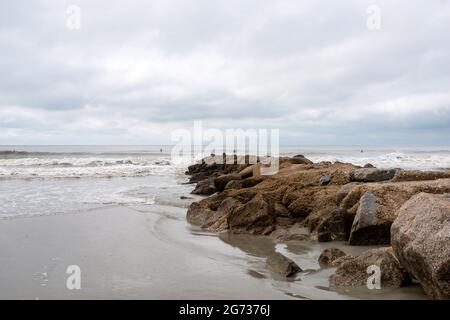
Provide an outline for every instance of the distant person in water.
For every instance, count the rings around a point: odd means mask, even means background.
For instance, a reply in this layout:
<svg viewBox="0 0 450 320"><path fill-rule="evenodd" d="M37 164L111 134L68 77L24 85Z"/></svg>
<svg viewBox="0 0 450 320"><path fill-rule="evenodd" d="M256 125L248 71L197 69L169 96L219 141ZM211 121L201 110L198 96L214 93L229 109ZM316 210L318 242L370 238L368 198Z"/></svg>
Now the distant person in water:
<svg viewBox="0 0 450 320"><path fill-rule="evenodd" d="M161 147L160 150L161 154L163 151L163 149Z"/></svg>

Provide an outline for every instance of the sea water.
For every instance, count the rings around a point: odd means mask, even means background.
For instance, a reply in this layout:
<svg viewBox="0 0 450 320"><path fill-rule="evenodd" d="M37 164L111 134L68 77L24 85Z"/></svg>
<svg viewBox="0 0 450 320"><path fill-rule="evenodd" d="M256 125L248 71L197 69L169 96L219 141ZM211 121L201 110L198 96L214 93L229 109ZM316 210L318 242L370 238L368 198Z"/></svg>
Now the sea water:
<svg viewBox="0 0 450 320"><path fill-rule="evenodd" d="M164 205L184 207L189 204L181 198L188 196L193 186L184 184L188 180L184 173L188 164L181 164L171 159L171 146L0 146L0 219L41 215L49 215L80 212L115 205ZM450 168L450 146L404 147L330 146L285 146L280 148L280 155L291 156L301 154L314 161L348 162L360 165L369 163L381 168L398 168L424 170L440 170Z"/></svg>

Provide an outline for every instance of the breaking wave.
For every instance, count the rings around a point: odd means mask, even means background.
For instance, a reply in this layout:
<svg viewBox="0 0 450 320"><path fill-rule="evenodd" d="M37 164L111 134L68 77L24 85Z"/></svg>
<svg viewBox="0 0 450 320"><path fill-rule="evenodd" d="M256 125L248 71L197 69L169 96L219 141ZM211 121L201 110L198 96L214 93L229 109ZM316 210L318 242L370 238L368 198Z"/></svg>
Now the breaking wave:
<svg viewBox="0 0 450 320"><path fill-rule="evenodd" d="M181 172L182 168L173 164L169 159L156 159L153 157L140 156L110 157L86 155L77 157L52 154L49 156L44 156L36 157L35 152L32 157L0 157L0 178L4 179L31 178L71 178L94 177L139 177L153 175ZM3 152L3 156L12 154Z"/></svg>
<svg viewBox="0 0 450 320"><path fill-rule="evenodd" d="M315 162L324 161L329 161L333 162L338 161L351 163L357 165L363 165L370 163L379 168L384 168L388 169L393 168L399 168L413 170L442 170L450 168L450 153L445 151L440 152L416 152L412 153L398 152L394 152L378 155L329 155L312 155L307 157Z"/></svg>

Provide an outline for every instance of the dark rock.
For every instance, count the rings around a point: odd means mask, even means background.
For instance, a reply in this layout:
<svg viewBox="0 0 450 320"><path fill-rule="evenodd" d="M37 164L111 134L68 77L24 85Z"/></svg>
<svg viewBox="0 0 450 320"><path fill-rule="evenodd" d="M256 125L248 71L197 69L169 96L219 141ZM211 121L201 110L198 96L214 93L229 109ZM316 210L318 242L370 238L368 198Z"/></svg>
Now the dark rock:
<svg viewBox="0 0 450 320"><path fill-rule="evenodd" d="M320 186L324 186L328 185L331 181L331 177L332 178L330 174L329 173L325 173L327 174L322 175L319 180L319 184Z"/></svg>
<svg viewBox="0 0 450 320"><path fill-rule="evenodd" d="M228 182L225 188L225 190L230 189L239 189L252 187L263 181L263 178L261 177L258 178L250 177L245 179L239 180L232 180Z"/></svg>
<svg viewBox="0 0 450 320"><path fill-rule="evenodd" d="M381 288L395 288L407 285L411 282L410 277L402 267L394 255L391 247L368 250L354 258L343 262L337 269L334 275L330 276L329 282L331 287L343 287L366 286L371 274L368 273L368 267L375 265L380 268L381 284L380 282Z"/></svg>
<svg viewBox="0 0 450 320"><path fill-rule="evenodd" d="M329 232L319 232L317 236L317 240L320 242L329 242L333 241L332 234Z"/></svg>
<svg viewBox="0 0 450 320"><path fill-rule="evenodd" d="M346 256L346 253L341 250L337 248L326 248L319 257L318 261L321 265L330 266L331 266L334 261L341 257Z"/></svg>
<svg viewBox="0 0 450 320"><path fill-rule="evenodd" d="M368 163L364 165L363 168L375 168L375 166L371 165L373 164Z"/></svg>
<svg viewBox="0 0 450 320"><path fill-rule="evenodd" d="M391 242L396 256L402 265L413 277L419 281L427 295L436 299L450 299L450 198L444 195L436 195L424 193L420 193L409 200L399 209L398 215L392 226L391 232L392 236Z"/></svg>
<svg viewBox="0 0 450 320"><path fill-rule="evenodd" d="M276 252L267 258L266 264L272 272L279 274L286 277L292 277L296 275L297 273L302 271L302 269L294 262L281 254Z"/></svg>
<svg viewBox="0 0 450 320"><path fill-rule="evenodd" d="M353 223L350 234L349 243L351 245L366 245L389 244L390 240L390 229L391 223L378 219L378 215L380 207L377 197L371 192L366 192L360 199L358 208Z"/></svg>
<svg viewBox="0 0 450 320"><path fill-rule="evenodd" d="M228 182L235 180L240 180L243 178L237 173L229 173L231 174L221 175L214 179L214 184L215 188L219 191L223 191L225 188Z"/></svg>
<svg viewBox="0 0 450 320"><path fill-rule="evenodd" d="M211 195L215 193L217 191L213 184L213 181L210 179L206 179L197 183L197 185L195 189L191 192L192 194L201 195Z"/></svg>
<svg viewBox="0 0 450 320"><path fill-rule="evenodd" d="M193 199L192 197L182 196L180 196L180 199L184 200Z"/></svg>
<svg viewBox="0 0 450 320"><path fill-rule="evenodd" d="M345 209L339 208L334 210L333 210L327 215L323 219L320 223L317 228L318 240L319 242L338 241L346 241L348 238L351 225L351 217L347 213Z"/></svg>
<svg viewBox="0 0 450 320"><path fill-rule="evenodd" d="M197 183L201 181L206 180L211 176L210 173L206 172L201 172L197 173L193 173L189 179L189 183Z"/></svg>
<svg viewBox="0 0 450 320"><path fill-rule="evenodd" d="M274 204L274 214L278 217L288 217L290 215L289 212L286 207L282 205L283 204L277 202L277 203Z"/></svg>
<svg viewBox="0 0 450 320"><path fill-rule="evenodd" d="M314 163L310 160L301 155L298 155L292 158L289 158L289 162L293 164L312 164Z"/></svg>
<svg viewBox="0 0 450 320"><path fill-rule="evenodd" d="M388 180L390 180L395 176L396 170L394 169L385 170L373 168L362 168L360 169L355 169L351 174L351 181L360 182L378 182Z"/></svg>

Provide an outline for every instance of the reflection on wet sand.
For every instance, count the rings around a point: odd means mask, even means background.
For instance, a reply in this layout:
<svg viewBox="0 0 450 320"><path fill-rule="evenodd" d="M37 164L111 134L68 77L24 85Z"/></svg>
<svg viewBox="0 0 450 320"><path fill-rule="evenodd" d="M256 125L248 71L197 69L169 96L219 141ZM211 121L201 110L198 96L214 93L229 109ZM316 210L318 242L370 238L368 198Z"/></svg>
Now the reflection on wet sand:
<svg viewBox="0 0 450 320"><path fill-rule="evenodd" d="M218 238L225 243L244 252L250 259L246 273L253 278L269 281L273 289L279 290L289 297L300 299L375 299L379 298L386 299L423 299L424 296L419 286L395 289L370 290L365 287L336 290L329 288L328 277L334 272L335 268L322 267L318 262L318 257L325 248L336 247L351 255L357 255L366 250L365 246L350 246L344 242L322 243L315 241L289 241L282 243L275 243L269 237L240 234L233 234L228 232L218 234ZM266 259L275 252L279 252L295 262L304 270L293 279L288 279L269 271L265 263Z"/></svg>

